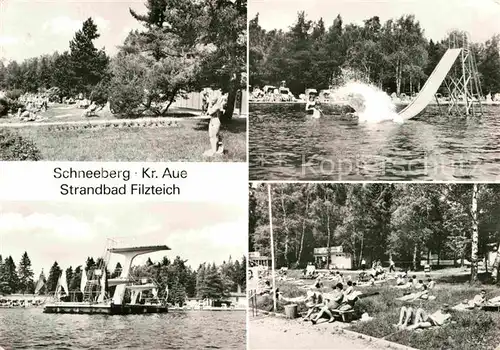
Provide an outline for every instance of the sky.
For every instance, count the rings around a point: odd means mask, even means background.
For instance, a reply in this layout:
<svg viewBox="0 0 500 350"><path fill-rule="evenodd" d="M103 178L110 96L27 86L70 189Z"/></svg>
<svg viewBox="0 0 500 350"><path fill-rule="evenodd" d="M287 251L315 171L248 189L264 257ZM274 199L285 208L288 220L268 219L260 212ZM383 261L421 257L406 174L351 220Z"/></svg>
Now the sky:
<svg viewBox="0 0 500 350"><path fill-rule="evenodd" d="M404 14L414 14L416 18L420 22L426 37L435 41L443 39L450 30L457 29L468 31L474 42L483 42L489 39L494 34L500 34L500 0L307 0L250 0L248 19L254 18L259 12L259 23L265 30L278 29L287 30L296 20L298 11L305 11L308 19L316 21L322 17L328 28L339 13L343 19L344 23L354 23L362 25L364 20L374 16L379 16L382 22L392 18L397 18Z"/></svg>
<svg viewBox="0 0 500 350"><path fill-rule="evenodd" d="M4 260L6 256L12 256L17 266L23 253L27 252L32 262L33 270L37 277L43 268L46 275L55 260L62 268L73 267L84 264L88 256L99 257L104 255L108 237L118 241L118 246L155 245L167 245L171 250L151 254L138 257L134 263L144 263L149 256L154 261L159 261L166 255L171 261L177 256L188 260L187 264L195 269L204 262L220 264L231 256L233 260L240 259L247 251L247 210L246 205L207 203L177 203L159 202L90 204L54 202L0 202L0 254ZM113 268L120 259L113 258L108 265Z"/></svg>
<svg viewBox="0 0 500 350"><path fill-rule="evenodd" d="M69 42L87 18L92 17L97 25L101 36L95 43L98 48L105 47L109 55L117 52L117 46L121 44L130 30L141 28L141 24L130 15L129 7L140 13L145 13L144 0L107 0L101 1L89 0L0 0L0 60L7 61L14 59L20 61L24 59L50 53L57 51L62 52L69 49Z"/></svg>

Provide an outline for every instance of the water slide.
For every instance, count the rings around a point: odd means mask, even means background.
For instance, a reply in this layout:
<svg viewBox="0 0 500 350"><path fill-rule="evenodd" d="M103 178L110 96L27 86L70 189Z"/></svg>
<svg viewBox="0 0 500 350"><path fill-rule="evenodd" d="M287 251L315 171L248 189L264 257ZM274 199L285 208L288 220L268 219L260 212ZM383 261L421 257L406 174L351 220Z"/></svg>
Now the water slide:
<svg viewBox="0 0 500 350"><path fill-rule="evenodd" d="M434 97L456 60L462 49L458 48L459 49L448 49L445 53L417 96L411 103L398 113L404 121L410 119L416 116L424 110Z"/></svg>

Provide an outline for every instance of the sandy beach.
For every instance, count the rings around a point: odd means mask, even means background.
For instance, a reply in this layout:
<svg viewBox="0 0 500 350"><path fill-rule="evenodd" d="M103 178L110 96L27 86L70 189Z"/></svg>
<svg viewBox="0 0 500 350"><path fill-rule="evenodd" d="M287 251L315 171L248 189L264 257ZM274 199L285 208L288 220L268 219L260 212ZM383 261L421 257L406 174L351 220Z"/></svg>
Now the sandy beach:
<svg viewBox="0 0 500 350"><path fill-rule="evenodd" d="M300 320L288 320L280 318L263 316L251 319L249 325L249 347L251 350L306 349L340 349L344 350L383 349L387 349L387 346L376 344L364 339L355 339L340 333L340 328L336 325L324 323L312 326L310 322L304 322Z"/></svg>

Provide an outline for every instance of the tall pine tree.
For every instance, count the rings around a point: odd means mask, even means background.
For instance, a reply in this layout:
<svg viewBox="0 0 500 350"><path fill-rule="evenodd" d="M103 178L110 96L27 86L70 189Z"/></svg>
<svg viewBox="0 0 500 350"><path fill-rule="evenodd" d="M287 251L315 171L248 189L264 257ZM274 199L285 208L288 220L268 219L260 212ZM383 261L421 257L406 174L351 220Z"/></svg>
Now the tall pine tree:
<svg viewBox="0 0 500 350"><path fill-rule="evenodd" d="M18 267L19 284L18 287L19 292L24 293L33 293L34 289L34 279L33 281L34 274L32 270L31 263L30 259L27 253L28 252L24 252Z"/></svg>
<svg viewBox="0 0 500 350"><path fill-rule="evenodd" d="M98 50L94 45L93 41L100 37L97 27L92 18L88 18L83 24L82 29L76 32L72 41L70 41L70 54L74 77L74 92L84 94L88 97L95 86L102 80L108 78L109 57L105 53L104 49Z"/></svg>
<svg viewBox="0 0 500 350"><path fill-rule="evenodd" d="M59 279L62 272L62 270L59 266L57 262L58 261L55 261L50 270L46 285L47 285L47 290L50 294L50 292L55 292L57 285L57 283Z"/></svg>
<svg viewBox="0 0 500 350"><path fill-rule="evenodd" d="M17 274L16 267L14 261L10 255L4 261L2 268L2 272L0 284L4 294L16 293L18 291L19 283L19 279Z"/></svg>

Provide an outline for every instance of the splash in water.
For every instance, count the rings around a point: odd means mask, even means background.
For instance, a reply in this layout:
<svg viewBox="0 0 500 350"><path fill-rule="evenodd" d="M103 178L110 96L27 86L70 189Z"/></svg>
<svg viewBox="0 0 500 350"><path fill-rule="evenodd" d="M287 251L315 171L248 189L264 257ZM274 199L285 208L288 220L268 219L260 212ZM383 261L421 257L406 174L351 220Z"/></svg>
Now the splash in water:
<svg viewBox="0 0 500 350"><path fill-rule="evenodd" d="M335 99L344 101L354 109L360 123L377 123L382 121L391 120L395 122L403 122L402 118L395 112L395 106L388 95L386 93L374 86L358 82L350 82L335 90L334 89L333 95Z"/></svg>

